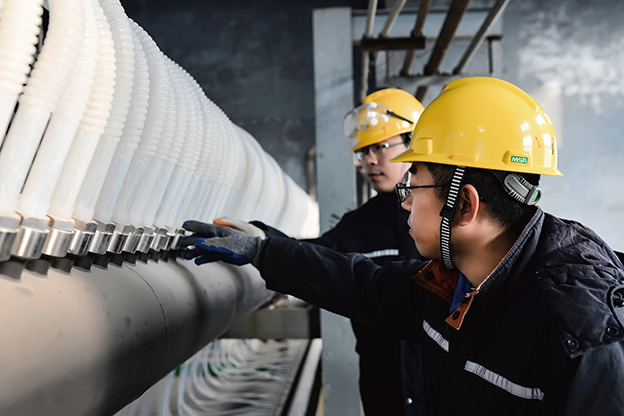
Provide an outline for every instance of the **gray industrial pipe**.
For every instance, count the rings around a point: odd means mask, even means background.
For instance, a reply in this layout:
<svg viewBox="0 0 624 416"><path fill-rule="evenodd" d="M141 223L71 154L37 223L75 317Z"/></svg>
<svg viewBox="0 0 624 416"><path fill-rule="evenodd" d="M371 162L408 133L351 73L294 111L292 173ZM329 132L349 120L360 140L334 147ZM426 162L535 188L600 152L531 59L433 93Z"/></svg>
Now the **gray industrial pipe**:
<svg viewBox="0 0 624 416"><path fill-rule="evenodd" d="M232 323L271 300L275 293L266 290L257 270L250 266L236 267L215 263L199 267L190 262L172 259L165 261L110 266L106 269L93 266L89 272L74 268L69 274L52 268L44 275L24 270L18 279L0 274L0 331L2 335L0 361L0 415L73 415L112 415L139 396L147 389L228 329Z"/></svg>

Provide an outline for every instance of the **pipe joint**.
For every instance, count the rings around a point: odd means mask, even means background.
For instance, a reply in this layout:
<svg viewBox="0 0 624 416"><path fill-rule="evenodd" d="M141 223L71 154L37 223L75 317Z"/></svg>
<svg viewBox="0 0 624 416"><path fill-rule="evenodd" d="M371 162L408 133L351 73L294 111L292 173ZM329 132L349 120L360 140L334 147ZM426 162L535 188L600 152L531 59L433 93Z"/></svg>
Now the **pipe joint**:
<svg viewBox="0 0 624 416"><path fill-rule="evenodd" d="M113 236L115 229L115 223L106 223L96 220L94 220L97 225L93 238L89 247L89 252L96 254L105 254L107 251Z"/></svg>
<svg viewBox="0 0 624 416"><path fill-rule="evenodd" d="M21 218L19 215L13 214L15 215L0 215L0 261L10 260L12 248L17 236Z"/></svg>
<svg viewBox="0 0 624 416"><path fill-rule="evenodd" d="M134 227L127 224L122 226L121 224L115 224L115 230L114 230L107 250L112 253L119 254L123 252L126 243L130 235L134 231Z"/></svg>
<svg viewBox="0 0 624 416"><path fill-rule="evenodd" d="M181 228L177 228L179 229L176 229L171 243L171 247L169 247L173 250L177 250L181 248L180 247L181 239L186 235L186 231Z"/></svg>
<svg viewBox="0 0 624 416"><path fill-rule="evenodd" d="M176 236L175 232L168 231L164 240L162 251L168 251L172 248L174 240Z"/></svg>
<svg viewBox="0 0 624 416"><path fill-rule="evenodd" d="M69 250L69 253L78 256L83 256L87 255L97 227L96 223L92 221L86 221L74 218L75 224L75 230Z"/></svg>
<svg viewBox="0 0 624 416"><path fill-rule="evenodd" d="M41 255L44 246L49 233L48 228L49 218L29 217L25 216L18 230L13 246L10 253L17 258L29 260L38 259Z"/></svg>
<svg viewBox="0 0 624 416"><path fill-rule="evenodd" d="M141 236L139 243L137 247L137 251L143 253L148 253L154 239L154 230L150 227L139 227L143 229L143 233Z"/></svg>
<svg viewBox="0 0 624 416"><path fill-rule="evenodd" d="M161 228L154 226L154 228L156 231L154 234L154 238L150 247L154 251L159 251L163 250L166 244L168 230L165 228Z"/></svg>
<svg viewBox="0 0 624 416"><path fill-rule="evenodd" d="M129 235L123 248L123 251L129 253L135 253L137 250L142 236L144 232L144 229L140 227L136 228L133 227L133 231Z"/></svg>
<svg viewBox="0 0 624 416"><path fill-rule="evenodd" d="M74 228L75 224L73 220L69 219L64 219L58 218L48 215L49 220L50 222L48 228L49 232L42 251L42 254L52 257L61 258L66 256L70 248L74 234Z"/></svg>

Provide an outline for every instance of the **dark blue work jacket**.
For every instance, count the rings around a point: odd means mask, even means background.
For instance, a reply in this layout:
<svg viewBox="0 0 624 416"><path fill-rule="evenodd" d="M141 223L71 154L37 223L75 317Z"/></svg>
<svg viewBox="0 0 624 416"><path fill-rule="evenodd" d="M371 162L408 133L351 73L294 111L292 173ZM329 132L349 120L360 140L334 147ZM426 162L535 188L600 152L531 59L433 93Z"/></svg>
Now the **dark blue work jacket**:
<svg viewBox="0 0 624 416"><path fill-rule="evenodd" d="M394 336L422 341L427 402L433 415L619 415L624 414L624 275L621 263L612 250L594 232L578 223L557 218L538 209L516 242L498 266L479 287L468 295L457 309L448 314L459 272L445 269L439 261L424 262L420 261L393 262L381 267L360 255L344 255L322 247L280 238L271 238L264 246L261 273L270 289L295 296L326 309L362 322Z"/></svg>
<svg viewBox="0 0 624 416"><path fill-rule="evenodd" d="M359 355L360 389L364 411L367 416L423 416L425 411L420 347L417 343L402 341L395 336L381 336L378 331L359 321L351 321L356 339L356 350ZM324 246L343 253L361 253L379 265L383 265L389 262L407 259L422 259L415 247L414 243L408 232L407 220L408 212L402 209L394 193L380 193L355 210L345 214L335 226L316 239L300 240ZM257 222L252 223L265 230L269 237L286 236L278 230Z"/></svg>

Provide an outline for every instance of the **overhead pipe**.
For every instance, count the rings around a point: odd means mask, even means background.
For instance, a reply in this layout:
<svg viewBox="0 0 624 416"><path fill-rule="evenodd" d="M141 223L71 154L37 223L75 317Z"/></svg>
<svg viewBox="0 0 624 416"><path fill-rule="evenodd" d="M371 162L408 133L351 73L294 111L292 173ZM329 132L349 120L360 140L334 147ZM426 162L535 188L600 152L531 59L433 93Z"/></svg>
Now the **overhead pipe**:
<svg viewBox="0 0 624 416"><path fill-rule="evenodd" d="M423 37L422 31L425 23L426 18L429 12L431 6L432 0L421 0L417 16L414 27L411 33L411 38ZM414 50L411 49L406 51L403 65L400 71L400 76L405 76L409 75L409 70L414 54Z"/></svg>
<svg viewBox="0 0 624 416"><path fill-rule="evenodd" d="M485 38L487 34L497 21L504 11L510 0L498 0L491 9L488 15L476 33L457 66L453 70L453 74L456 75L462 72L465 67L470 63Z"/></svg>
<svg viewBox="0 0 624 416"><path fill-rule="evenodd" d="M433 74L437 72L442 61L457 29L467 10L471 0L453 0L448 11L444 22L441 28L429 60L425 66L423 71L425 76ZM422 102L428 89L427 85L418 87L415 97Z"/></svg>

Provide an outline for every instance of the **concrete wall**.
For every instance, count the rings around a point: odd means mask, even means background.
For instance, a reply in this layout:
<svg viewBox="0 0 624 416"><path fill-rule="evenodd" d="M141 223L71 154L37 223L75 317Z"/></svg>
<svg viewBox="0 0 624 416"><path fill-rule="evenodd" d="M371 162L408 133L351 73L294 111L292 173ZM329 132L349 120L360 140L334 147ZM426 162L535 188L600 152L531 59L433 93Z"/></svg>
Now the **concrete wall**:
<svg viewBox="0 0 624 416"><path fill-rule="evenodd" d="M577 0L524 0L510 3L504 18L504 63L503 78L521 87L536 99L550 115L558 134L559 144L559 165L564 177L543 177L542 183L545 194L541 204L544 209L562 217L578 220L598 232L614 249L624 250L624 194L621 190L624 177L624 139L624 13L624 3L617 0L601 0L589 2Z"/></svg>
<svg viewBox="0 0 624 416"><path fill-rule="evenodd" d="M298 185L305 187L304 161L306 152L314 143L314 97L312 58L312 6L302 2L259 2L245 1L215 2L199 0L162 1L122 1L127 14L150 34L164 53L188 71L200 84L208 97L222 109L234 123L247 130L295 181Z"/></svg>

